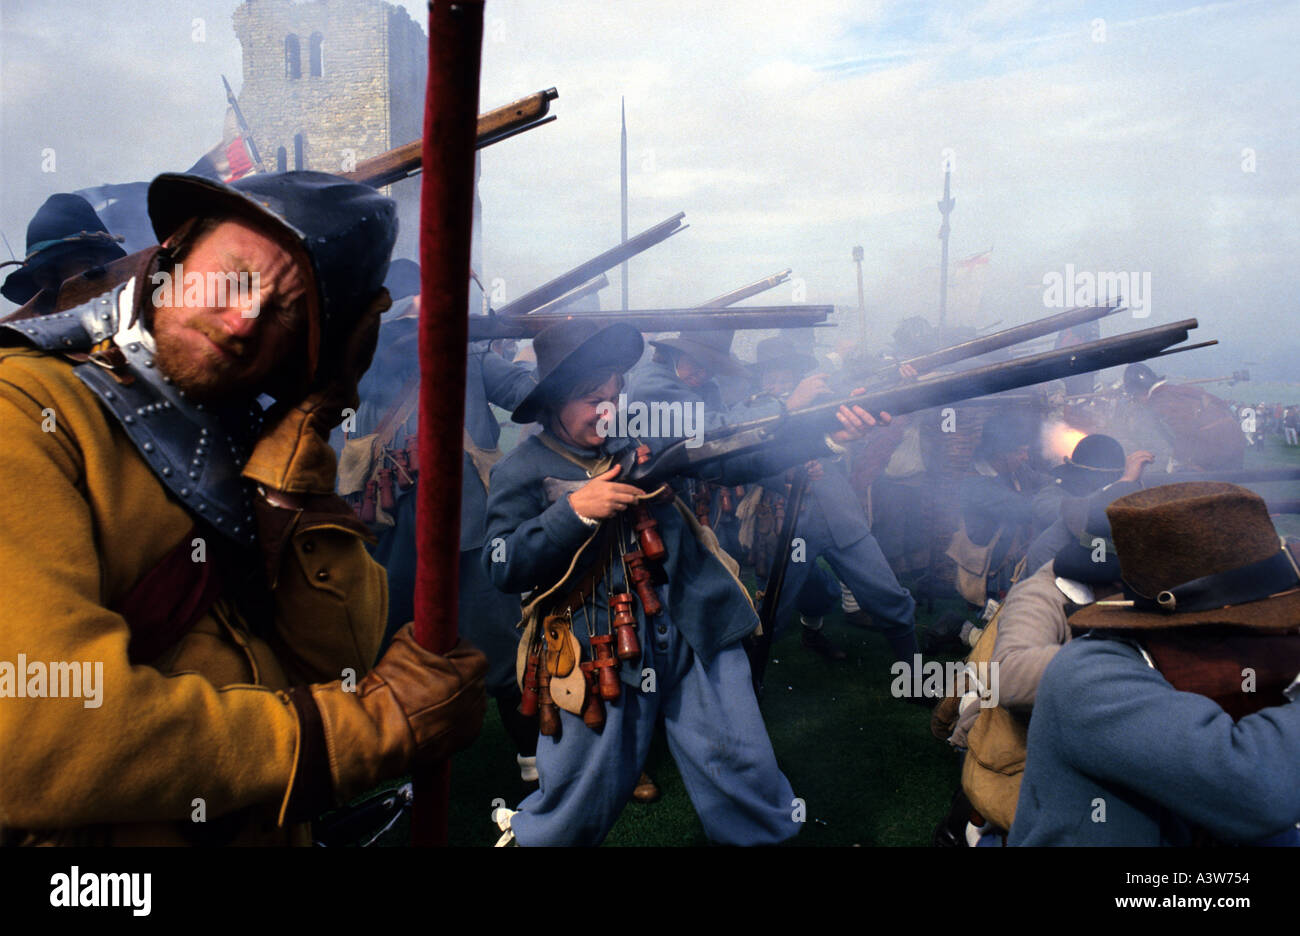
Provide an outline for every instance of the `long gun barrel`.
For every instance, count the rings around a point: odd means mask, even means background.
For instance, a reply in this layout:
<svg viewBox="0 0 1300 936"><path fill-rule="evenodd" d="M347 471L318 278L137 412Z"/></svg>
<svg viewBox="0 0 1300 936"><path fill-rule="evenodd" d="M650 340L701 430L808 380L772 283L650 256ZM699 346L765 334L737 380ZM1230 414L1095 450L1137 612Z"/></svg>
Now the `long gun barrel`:
<svg viewBox="0 0 1300 936"><path fill-rule="evenodd" d="M554 116L546 117L550 101L559 97L556 88L550 88L527 96L511 103L479 115L477 119L476 150L554 120ZM423 140L417 140L357 163L355 170L341 174L346 179L379 188L421 172Z"/></svg>
<svg viewBox="0 0 1300 936"><path fill-rule="evenodd" d="M644 251L687 228L681 223L685 212L680 212L672 217L640 233L529 292L496 310L497 314L502 317L524 315L534 311L578 286L618 265L627 259Z"/></svg>
<svg viewBox="0 0 1300 936"><path fill-rule="evenodd" d="M743 286L714 298L704 303L700 308L721 308L726 307L776 287L787 280L792 270L788 268L754 283Z"/></svg>
<svg viewBox="0 0 1300 936"><path fill-rule="evenodd" d="M1189 482L1203 482L1208 481L1238 484L1248 484L1289 481L1300 481L1300 467L1274 468L1165 473L1147 472L1142 475L1143 485L1150 486Z"/></svg>
<svg viewBox="0 0 1300 936"><path fill-rule="evenodd" d="M1158 356L1185 339L1198 322L1192 319L947 375L936 376L732 426L707 435L700 444L691 447L695 440L679 440L643 464L627 463L619 479L650 488L674 475L695 472L713 463L774 445L788 448L795 456L812 457L824 434L842 428L835 417L841 405L856 405L871 413L902 414Z"/></svg>
<svg viewBox="0 0 1300 936"><path fill-rule="evenodd" d="M919 374L927 373L943 366L972 358L1124 311L1120 305L1080 307L1071 309L909 359L871 373L866 380L868 388L898 381L898 368L905 364L910 365Z"/></svg>
<svg viewBox="0 0 1300 936"><path fill-rule="evenodd" d="M760 306L721 310L695 309L670 309L548 314L469 316L469 340L474 341L502 338L531 338L552 324L575 319L592 321L602 326L619 323L629 324L643 332L763 329L810 327L823 323L833 311L833 305L794 305L790 306Z"/></svg>
<svg viewBox="0 0 1300 936"><path fill-rule="evenodd" d="M529 316L556 314L565 306L609 286L608 277L602 273L601 275L547 303L533 312Z"/></svg>

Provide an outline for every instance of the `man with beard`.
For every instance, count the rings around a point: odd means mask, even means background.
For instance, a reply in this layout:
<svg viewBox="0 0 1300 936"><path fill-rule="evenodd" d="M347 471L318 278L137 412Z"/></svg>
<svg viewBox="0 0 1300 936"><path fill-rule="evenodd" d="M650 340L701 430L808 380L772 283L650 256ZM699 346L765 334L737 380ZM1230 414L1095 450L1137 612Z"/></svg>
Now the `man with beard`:
<svg viewBox="0 0 1300 936"><path fill-rule="evenodd" d="M406 629L368 675L383 629L387 599L382 572L363 549L366 532L334 490L336 463L325 437L356 402L356 383L370 362L387 295L380 289L396 232L395 205L372 190L319 172L251 176L230 187L193 176L160 175L150 187L149 210L161 246L136 254L136 273L95 298L0 328L0 425L6 438L0 554L8 605L0 648L1 819L5 841L28 843L305 843L305 820L409 769L419 757L444 757L473 740L483 715L483 657L463 644L442 657L421 649Z"/></svg>

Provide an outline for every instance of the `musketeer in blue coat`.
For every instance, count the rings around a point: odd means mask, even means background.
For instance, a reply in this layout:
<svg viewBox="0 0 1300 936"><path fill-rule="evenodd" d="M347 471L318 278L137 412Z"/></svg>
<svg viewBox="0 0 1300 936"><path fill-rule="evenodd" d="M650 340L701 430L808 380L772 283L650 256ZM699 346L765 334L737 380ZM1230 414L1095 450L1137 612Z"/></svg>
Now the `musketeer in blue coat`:
<svg viewBox="0 0 1300 936"><path fill-rule="evenodd" d="M1299 844L1300 829L1300 681L1300 567L1275 530L1264 501L1244 488L1215 481L1159 486L1118 498L1107 509L1124 588L1123 601L1092 603L1070 616L1071 630L1083 634L1058 651L1042 677L1028 734L1027 762L1008 844L1137 846L1211 844Z"/></svg>
<svg viewBox="0 0 1300 936"><path fill-rule="evenodd" d="M830 640L821 634L819 617L811 629L801 590L819 558L824 556L837 576L850 589L859 606L884 635L895 658L911 665L918 650L914 628L915 602L909 591L899 583L871 532L859 499L851 487L843 458L810 461L808 488L793 535L803 542L799 554L784 558L789 566L775 619L782 622L798 604L804 619L803 645L815 649ZM782 404L794 409L828 393L830 388L817 392L819 375L799 383L817 365L813 357L791 351L791 339L780 335L758 343L752 373L769 400L770 412L777 412ZM745 418L759 418L769 412L757 412L755 406Z"/></svg>
<svg viewBox="0 0 1300 936"><path fill-rule="evenodd" d="M624 375L644 350L641 334L628 326L571 321L554 326L536 338L539 385L515 410L514 420L541 422L545 431L524 441L492 470L482 562L487 575L505 592L525 592L530 622L543 622L546 673L554 669L548 693L558 705L558 732L539 738L537 761L541 786L514 810L501 809L493 816L505 833L501 845L594 845L603 840L629 798L641 770L659 714L663 716L669 746L707 836L714 842L739 845L774 844L797 835L803 812L777 762L752 691L748 659L739 641L757 627L757 615L732 561L683 503L619 483L614 458L640 441L611 434L609 410L620 401ZM572 636L582 663L594 663L592 638L611 633L610 596L634 592L624 555L640 543L630 521L638 506L647 509L667 550L650 591L661 610L647 615L643 591L635 603L634 624L641 653L619 664L614 698L604 703L602 728L595 730L580 715L593 693L566 696L560 674L574 671L563 650ZM767 475L818 452L762 452L725 462L715 480L734 483ZM844 429L827 438L836 442L860 437L875 420L858 407L839 411ZM646 439L661 448L673 439Z"/></svg>

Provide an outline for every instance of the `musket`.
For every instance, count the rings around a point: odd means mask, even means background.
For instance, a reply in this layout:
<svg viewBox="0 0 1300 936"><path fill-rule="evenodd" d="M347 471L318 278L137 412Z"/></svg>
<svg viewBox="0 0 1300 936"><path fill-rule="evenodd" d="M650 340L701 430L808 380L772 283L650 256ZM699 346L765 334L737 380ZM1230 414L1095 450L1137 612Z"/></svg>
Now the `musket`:
<svg viewBox="0 0 1300 936"><path fill-rule="evenodd" d="M547 314L469 316L469 340L475 341L502 338L531 338L550 325L575 319L591 321L601 325L620 323L629 324L643 332L652 332L811 327L826 321L834 308L828 305L792 305L788 306L759 306L720 310L691 309L669 309Z"/></svg>
<svg viewBox="0 0 1300 936"><path fill-rule="evenodd" d="M1120 305L1077 307L1036 320L908 359L870 373L866 378L866 386L882 385L898 381L898 369L905 364L911 366L919 374L924 374L943 366L972 358L1115 314L1124 310ZM859 377L857 386L864 386L863 379Z"/></svg>
<svg viewBox="0 0 1300 936"><path fill-rule="evenodd" d="M1188 482L1222 482L1242 485L1247 484L1292 481L1300 481L1300 467L1283 467L1277 468L1225 470L1215 470L1199 472L1177 472L1171 473L1145 472L1142 477L1142 482L1146 487Z"/></svg>
<svg viewBox="0 0 1300 936"><path fill-rule="evenodd" d="M791 546L809 479L807 468L801 467L795 471L773 562L766 581L759 610L760 635L755 642L750 660L752 682L756 696L761 700L763 692L763 679L777 624L777 613L789 563Z"/></svg>
<svg viewBox="0 0 1300 936"><path fill-rule="evenodd" d="M535 310L530 316L538 316L558 313L562 308L580 299L597 292L609 285L608 277L603 274L565 293Z"/></svg>
<svg viewBox="0 0 1300 936"><path fill-rule="evenodd" d="M702 304L701 308L723 308L771 289L781 284L787 280L793 269L788 268L758 281L738 288L716 297Z"/></svg>
<svg viewBox="0 0 1300 936"><path fill-rule="evenodd" d="M255 143L251 131L243 115L229 82L223 74L222 79L229 103L240 127L243 138L247 145L251 156L263 173L268 172Z"/></svg>
<svg viewBox="0 0 1300 936"><path fill-rule="evenodd" d="M515 300L494 311L500 316L515 316L527 314L578 286L620 264L624 260L640 253L688 227L681 223L685 212L680 212L672 217L661 222L534 289Z"/></svg>
<svg viewBox="0 0 1300 936"><path fill-rule="evenodd" d="M871 414L883 412L900 415L977 397L1168 354L1186 348L1170 348L1185 340L1198 321L1188 320L954 373L911 381L724 428L708 434L701 441L685 439L674 442L651 459L638 463L633 452L625 453L620 480L651 489L679 474L697 474L725 460L763 450L781 449L789 453L789 465L825 453L824 434L843 428L836 417L841 405L859 406Z"/></svg>
<svg viewBox="0 0 1300 936"><path fill-rule="evenodd" d="M550 88L524 97L508 104L478 115L475 148L480 149L557 119L553 116L546 117L550 101L559 97L556 88ZM343 178L378 188L411 176L423 170L423 140L417 140L359 162L353 171L341 174Z"/></svg>

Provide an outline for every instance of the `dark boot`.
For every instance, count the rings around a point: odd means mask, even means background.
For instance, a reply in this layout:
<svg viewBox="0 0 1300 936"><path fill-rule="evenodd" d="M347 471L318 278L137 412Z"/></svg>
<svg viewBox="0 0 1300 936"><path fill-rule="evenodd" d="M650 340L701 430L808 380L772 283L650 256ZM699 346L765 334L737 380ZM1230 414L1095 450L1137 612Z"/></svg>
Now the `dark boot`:
<svg viewBox="0 0 1300 936"><path fill-rule="evenodd" d="M802 632L801 642L803 647L818 653L830 661L841 661L847 658L847 653L832 642L824 633L822 629L813 630L805 626L801 628Z"/></svg>

